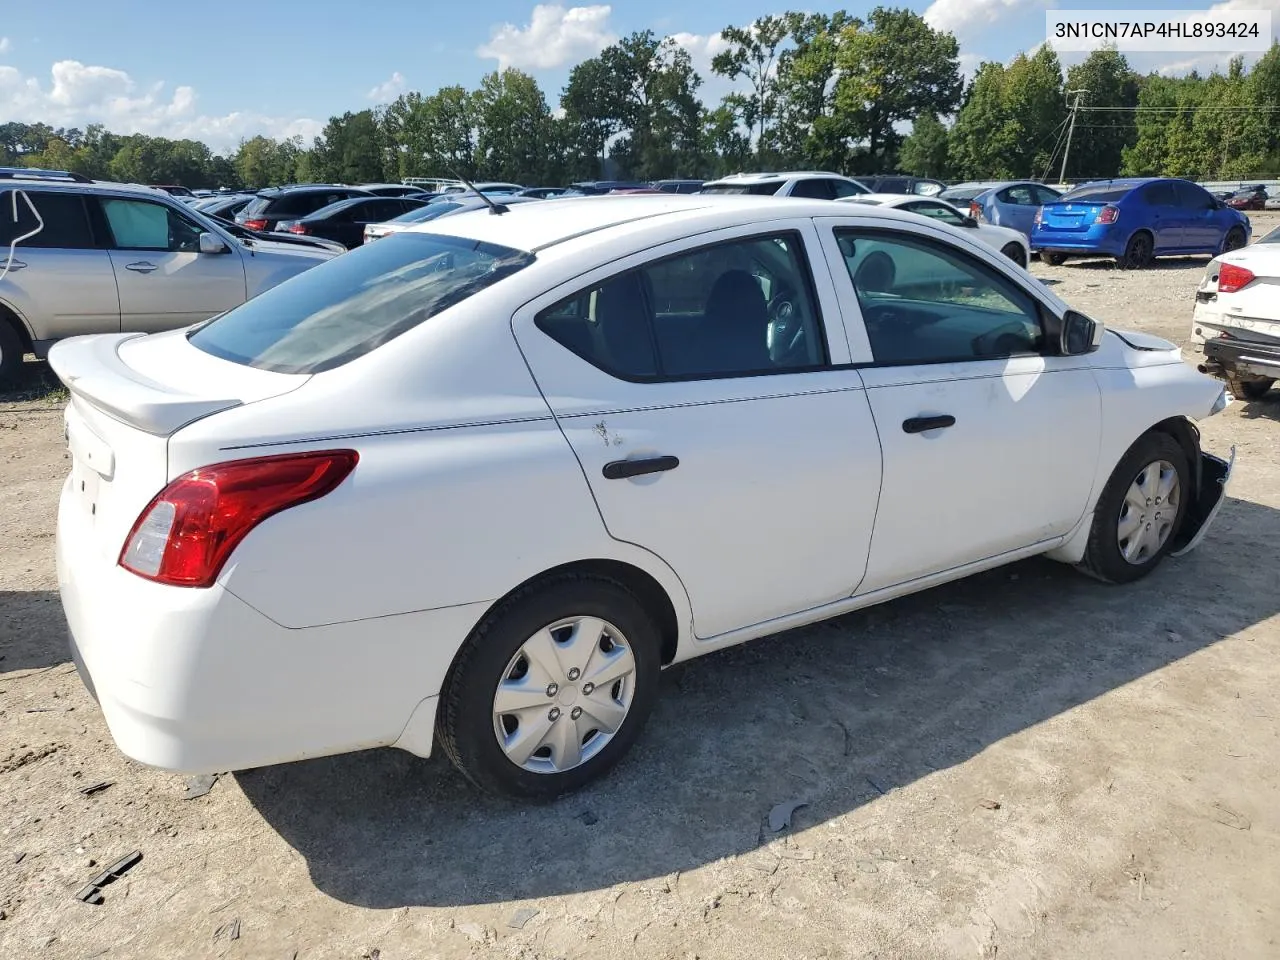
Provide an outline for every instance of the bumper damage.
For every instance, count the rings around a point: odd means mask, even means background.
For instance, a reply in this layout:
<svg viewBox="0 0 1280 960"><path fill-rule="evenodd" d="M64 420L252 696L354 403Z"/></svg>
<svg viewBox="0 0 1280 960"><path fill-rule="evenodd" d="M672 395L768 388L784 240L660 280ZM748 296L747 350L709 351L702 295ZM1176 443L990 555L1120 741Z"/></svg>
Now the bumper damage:
<svg viewBox="0 0 1280 960"><path fill-rule="evenodd" d="M1228 460L1201 451L1199 469L1200 475L1196 498L1190 503L1171 552L1172 557L1183 556L1199 545L1215 519L1225 499L1236 455L1236 449L1232 445Z"/></svg>

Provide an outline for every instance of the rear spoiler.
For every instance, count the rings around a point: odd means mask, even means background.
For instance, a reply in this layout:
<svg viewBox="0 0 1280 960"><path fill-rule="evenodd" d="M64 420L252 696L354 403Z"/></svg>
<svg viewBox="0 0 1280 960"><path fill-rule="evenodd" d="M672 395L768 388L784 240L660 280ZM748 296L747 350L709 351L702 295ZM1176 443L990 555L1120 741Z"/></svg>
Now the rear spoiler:
<svg viewBox="0 0 1280 960"><path fill-rule="evenodd" d="M236 397L199 396L183 393L146 377L127 365L118 355L121 344L146 334L130 333L81 336L59 341L50 348L48 362L61 381L73 395L117 420L150 434L168 436L184 426L205 416L241 405L242 400Z"/></svg>

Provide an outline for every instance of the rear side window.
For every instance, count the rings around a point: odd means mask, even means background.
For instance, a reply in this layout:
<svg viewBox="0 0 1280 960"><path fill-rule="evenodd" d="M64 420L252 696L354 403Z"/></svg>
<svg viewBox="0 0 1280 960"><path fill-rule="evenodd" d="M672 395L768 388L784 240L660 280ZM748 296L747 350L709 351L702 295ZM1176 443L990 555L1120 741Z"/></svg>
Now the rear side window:
<svg viewBox="0 0 1280 960"><path fill-rule="evenodd" d="M1003 203L1014 205L1039 205L1034 196L1031 187L1027 185L1017 185L1009 187L997 194L999 200Z"/></svg>
<svg viewBox="0 0 1280 960"><path fill-rule="evenodd" d="M798 198L827 199L834 199L835 195L831 182L827 179L805 179L797 182L792 190L791 196Z"/></svg>
<svg viewBox="0 0 1280 960"><path fill-rule="evenodd" d="M1134 188L1132 184L1114 184L1104 183L1093 185L1084 185L1068 192L1059 199L1065 202L1111 203L1121 200L1131 192Z"/></svg>
<svg viewBox="0 0 1280 960"><path fill-rule="evenodd" d="M365 354L534 262L533 254L482 242L439 235L401 233L359 248L298 275L195 329L189 336L191 344L217 357L261 369L290 374L311 374L338 367Z"/></svg>
<svg viewBox="0 0 1280 960"><path fill-rule="evenodd" d="M1040 186L1035 186L1032 188L1036 198L1035 202L1040 205L1051 203L1059 199L1060 194L1046 187Z"/></svg>
<svg viewBox="0 0 1280 960"><path fill-rule="evenodd" d="M23 189L45 225L36 236L21 240L19 247L42 249L91 249L96 247L82 196L65 192L43 191ZM17 221L14 220L14 198L12 190L0 193L0 245L6 250L14 240L37 229L40 222L20 194L17 198Z"/></svg>
<svg viewBox="0 0 1280 960"><path fill-rule="evenodd" d="M783 181L769 181L769 182L749 184L739 184L727 183L704 187L700 192L708 194L724 194L770 196L775 194L783 186Z"/></svg>

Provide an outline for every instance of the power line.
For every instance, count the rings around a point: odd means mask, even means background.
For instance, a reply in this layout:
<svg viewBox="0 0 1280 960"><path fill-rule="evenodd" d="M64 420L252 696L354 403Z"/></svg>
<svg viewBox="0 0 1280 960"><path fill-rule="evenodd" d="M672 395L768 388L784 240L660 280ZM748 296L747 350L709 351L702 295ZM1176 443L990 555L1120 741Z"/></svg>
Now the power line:
<svg viewBox="0 0 1280 960"><path fill-rule="evenodd" d="M1241 112L1245 113L1274 112L1280 112L1280 105L1234 106L1224 106L1208 103L1191 105L1166 107L1142 106L1129 107L1123 106L1082 106L1077 109L1082 111L1139 113L1192 112L1201 109L1212 109L1217 113L1228 113Z"/></svg>

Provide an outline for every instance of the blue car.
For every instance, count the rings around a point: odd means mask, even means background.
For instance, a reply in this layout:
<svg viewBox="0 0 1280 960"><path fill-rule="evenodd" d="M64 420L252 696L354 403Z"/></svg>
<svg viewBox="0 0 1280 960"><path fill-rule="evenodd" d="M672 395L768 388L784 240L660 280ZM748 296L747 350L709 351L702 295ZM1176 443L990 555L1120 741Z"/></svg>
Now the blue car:
<svg viewBox="0 0 1280 960"><path fill-rule="evenodd" d="M943 191L939 197L961 206L967 203L969 215L977 220L1017 230L1026 236L1030 242L1036 213L1043 204L1059 199L1060 192L1035 181L985 181L958 184Z"/></svg>
<svg viewBox="0 0 1280 960"><path fill-rule="evenodd" d="M1112 256L1121 267L1138 268L1148 265L1155 256L1194 254L1216 255L1248 245L1251 233L1250 218L1213 197L1201 187L1186 180L1167 178L1139 178L1097 181L1082 184L1055 201L1044 205L1037 214L1030 242L1048 264L1059 265L1069 256Z"/></svg>

